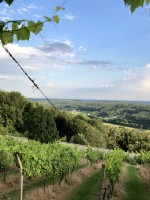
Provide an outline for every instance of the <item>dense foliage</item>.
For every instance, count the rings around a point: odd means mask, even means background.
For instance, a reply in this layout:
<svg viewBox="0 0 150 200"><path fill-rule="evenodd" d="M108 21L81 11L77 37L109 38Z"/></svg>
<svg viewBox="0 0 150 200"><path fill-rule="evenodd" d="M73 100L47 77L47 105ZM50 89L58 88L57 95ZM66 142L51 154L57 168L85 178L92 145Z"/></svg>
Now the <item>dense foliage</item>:
<svg viewBox="0 0 150 200"><path fill-rule="evenodd" d="M58 143L48 144L42 144L39 142L31 141L25 142L19 141L15 139L10 138L3 137L5 138L1 138L0 143L0 152L2 153L0 157L0 169L5 168L12 166L13 163L17 165L18 165L18 162L16 158L17 154L21 160L22 165L23 169L23 175L28 178L32 179L36 177L40 177L44 175L48 177L59 177L61 182L63 180L62 179L66 177L66 174L73 172L73 171L80 163L80 161L82 154L80 151L75 148L62 145ZM3 155L7 155L4 158Z"/></svg>
<svg viewBox="0 0 150 200"><path fill-rule="evenodd" d="M126 151L138 151L143 150L147 151L150 150L150 131L143 131L136 129L126 128L105 124L104 125L100 117L91 117L91 115L84 115L80 112L76 112L72 113L64 111L56 110L49 107L44 107L35 102L26 99L18 92L8 92L0 91L0 134L6 135L7 134L15 135L17 134L22 135L35 140L39 141L43 143L47 143L52 142L60 138L68 142L83 144L94 146L107 148L111 149L120 148ZM102 108L108 110L110 107L110 114L111 112L111 106L108 105L113 105L114 103L108 103L106 107ZM115 103L116 109L114 112L120 112L119 110L121 109L120 102L117 109L117 103ZM81 104L87 104L84 102L79 102L78 106L76 101L76 106L81 107ZM92 110L92 104L95 110L95 103L89 103ZM125 108L123 106L122 110ZM135 103L135 107L137 106Z"/></svg>
<svg viewBox="0 0 150 200"><path fill-rule="evenodd" d="M106 161L106 173L107 177L110 181L113 185L114 184L118 181L121 167L123 163L124 157L124 152L122 150L118 149L116 150L115 150L109 153L107 158Z"/></svg>
<svg viewBox="0 0 150 200"><path fill-rule="evenodd" d="M54 118L52 114L48 109L44 109L44 107L42 106L39 106L35 107L34 109L34 107L30 109L30 110L24 117L24 124L25 128L28 132L28 136L30 139L34 139L39 141L43 143L45 142L46 143L49 141L54 141L59 138L58 132L56 126L56 124Z"/></svg>

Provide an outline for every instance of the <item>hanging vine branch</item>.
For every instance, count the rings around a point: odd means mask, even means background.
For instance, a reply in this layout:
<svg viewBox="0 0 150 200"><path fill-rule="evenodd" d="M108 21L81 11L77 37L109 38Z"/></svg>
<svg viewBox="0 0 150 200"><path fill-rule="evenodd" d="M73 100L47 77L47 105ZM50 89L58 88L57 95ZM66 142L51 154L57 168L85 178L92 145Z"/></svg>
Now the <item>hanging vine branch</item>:
<svg viewBox="0 0 150 200"><path fill-rule="evenodd" d="M35 21L23 19L21 20L9 20L5 22L6 21L0 21L0 39L3 45L5 45L9 43L13 43L14 40L18 40L16 41L23 40L29 40L30 38L30 34L33 33L36 35L40 33L42 31L43 27L46 22L58 24L60 20L58 15L57 13L62 10L64 10L63 4L60 6L56 6L52 14L52 17L44 16L42 21L39 20L35 22ZM10 5L12 4L14 0L0 0L0 3L4 2Z"/></svg>

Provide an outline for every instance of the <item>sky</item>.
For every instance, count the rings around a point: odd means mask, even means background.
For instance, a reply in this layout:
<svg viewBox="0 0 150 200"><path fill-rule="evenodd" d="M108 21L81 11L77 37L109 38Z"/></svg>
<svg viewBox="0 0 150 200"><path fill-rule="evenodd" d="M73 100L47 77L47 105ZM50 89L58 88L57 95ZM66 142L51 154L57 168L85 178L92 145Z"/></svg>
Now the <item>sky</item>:
<svg viewBox="0 0 150 200"><path fill-rule="evenodd" d="M60 18L59 24L46 23L40 35L31 35L30 41L21 41L6 45L6 46L15 58L49 98L74 99L88 99L111 100L141 100L150 101L150 11L146 7L137 9L132 15L129 9L124 5L123 0L117 0L113 1L109 0L49 0L14 0L14 2L10 7L4 3L0 3L0 21L22 19L35 20L33 21L43 20L43 16L52 16L55 6L64 4L65 10L58 13ZM42 98L42 96L32 85L32 84L8 55L0 45L0 90L11 91L20 91L25 97Z"/></svg>

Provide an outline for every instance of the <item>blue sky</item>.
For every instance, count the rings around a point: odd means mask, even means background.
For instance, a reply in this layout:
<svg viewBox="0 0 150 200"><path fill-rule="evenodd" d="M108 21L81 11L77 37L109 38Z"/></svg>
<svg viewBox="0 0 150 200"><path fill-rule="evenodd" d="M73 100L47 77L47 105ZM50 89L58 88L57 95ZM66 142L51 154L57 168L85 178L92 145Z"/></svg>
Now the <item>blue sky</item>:
<svg viewBox="0 0 150 200"><path fill-rule="evenodd" d="M7 47L28 73L38 84L42 90L46 93L49 98L92 99L125 100L150 100L150 15L147 8L141 8L131 15L129 9L124 5L123 0L117 0L113 1L109 0L67 0L64 4L65 10L59 13L60 21L58 25L46 23L41 33L42 37L40 35L36 36L32 35L29 42L17 42L7 45ZM44 15L50 16L56 5L60 5L65 1L52 0L46 1L38 0L15 0L13 4L9 7L4 3L0 3L0 20L19 19L23 19L42 20ZM0 57L1 61L0 68L0 89L10 91L14 90L20 91L25 97L42 97L37 90L32 89L32 85L17 66L8 56L2 48L0 48Z"/></svg>

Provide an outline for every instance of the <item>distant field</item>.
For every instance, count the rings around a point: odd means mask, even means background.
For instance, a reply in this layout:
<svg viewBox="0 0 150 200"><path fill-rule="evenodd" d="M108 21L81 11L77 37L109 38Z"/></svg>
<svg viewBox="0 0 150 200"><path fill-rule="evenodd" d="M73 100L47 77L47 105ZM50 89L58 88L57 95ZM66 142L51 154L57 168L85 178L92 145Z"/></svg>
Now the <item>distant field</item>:
<svg viewBox="0 0 150 200"><path fill-rule="evenodd" d="M103 124L107 126L118 127L123 127L129 129L136 129L134 128L125 126L119 125L109 123L105 123Z"/></svg>

